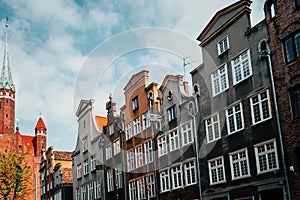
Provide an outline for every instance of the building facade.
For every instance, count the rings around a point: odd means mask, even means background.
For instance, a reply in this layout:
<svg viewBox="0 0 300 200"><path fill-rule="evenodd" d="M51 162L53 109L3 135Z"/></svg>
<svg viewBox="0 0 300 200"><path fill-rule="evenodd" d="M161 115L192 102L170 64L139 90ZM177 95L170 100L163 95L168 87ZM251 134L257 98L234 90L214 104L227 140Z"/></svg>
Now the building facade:
<svg viewBox="0 0 300 200"><path fill-rule="evenodd" d="M276 91L277 105L281 128L285 152L285 159L287 164L286 169L288 176L290 188L290 195L291 199L299 199L300 193L300 179L299 175L300 171L300 101L300 44L300 27L299 23L300 17L300 1L294 0L284 0L280 1L274 0L267 0L265 3L265 15L268 29L270 50L269 52L265 52L265 59L270 59L273 70L274 80Z"/></svg>
<svg viewBox="0 0 300 200"><path fill-rule="evenodd" d="M164 79L160 87L161 97L161 110L160 115L162 119L156 141L157 150L155 155L157 156L157 168L158 174L157 179L159 191L159 199L199 199L198 171L198 161L196 153L197 137L195 134L195 118L197 110L194 97L189 94L188 87L188 83L183 81L183 76L179 75L167 75Z"/></svg>
<svg viewBox="0 0 300 200"><path fill-rule="evenodd" d="M106 199L125 199L126 194L124 185L126 185L125 172L125 166L123 165L124 161L124 133L122 130L122 125L120 116L117 112L116 104L111 95L110 94L109 100L106 104L107 116L107 124L104 129L105 137L104 143L105 143L104 149L105 177L106 183L105 185Z"/></svg>
<svg viewBox="0 0 300 200"><path fill-rule="evenodd" d="M40 182L41 190L40 192L41 196L40 200L65 200L73 198L72 175L72 161L71 157L73 152L58 151L54 151L54 147L49 147L46 152L43 150L43 155L41 159L40 170Z"/></svg>
<svg viewBox="0 0 300 200"><path fill-rule="evenodd" d="M126 189L127 199L132 200L139 199L153 199L157 197L158 193L155 181L156 179L155 174L154 145L153 139L154 139L155 127L154 125L147 116L150 114L158 114L160 107L159 93L157 85L155 82L149 83L149 71L144 70L133 75L124 88L125 101L125 105L121 107L121 115L123 119L125 137L124 138L124 144L126 172Z"/></svg>
<svg viewBox="0 0 300 200"><path fill-rule="evenodd" d="M42 118L38 119L35 129L35 133L34 136L30 135L23 135L20 130L18 126L19 125L15 126L15 112L16 90L14 82L13 83L11 68L9 62L9 54L8 49L7 32L8 27L7 23L5 26L6 32L6 38L4 52L3 64L1 69L0 84L0 152L8 152L10 149L16 153L22 153L26 154L25 161L30 165L31 169L31 176L30 178L31 186L29 194L28 199L40 199L40 176L39 171L42 154L42 149L46 149L46 139L47 129Z"/></svg>
<svg viewBox="0 0 300 200"><path fill-rule="evenodd" d="M198 38L203 54L203 64L191 71L194 89L199 93L198 98L199 110L197 124L200 143L200 153L201 191L202 199L271 199L286 199L286 179L283 159L282 142L278 128L271 77L268 62L260 56L262 50L268 49L268 36L266 20L264 20L254 26L251 25L250 15L251 11L250 6L252 1L246 0L240 0L217 12L200 34Z"/></svg>
<svg viewBox="0 0 300 200"><path fill-rule="evenodd" d="M73 186L73 193L74 199L78 200L95 199L105 199L104 185L105 179L104 181L103 152L103 143L104 139L103 128L107 123L107 119L104 117L94 115L94 100L81 100L77 110L76 115L78 119L78 130L77 143L75 149L72 154L72 164Z"/></svg>

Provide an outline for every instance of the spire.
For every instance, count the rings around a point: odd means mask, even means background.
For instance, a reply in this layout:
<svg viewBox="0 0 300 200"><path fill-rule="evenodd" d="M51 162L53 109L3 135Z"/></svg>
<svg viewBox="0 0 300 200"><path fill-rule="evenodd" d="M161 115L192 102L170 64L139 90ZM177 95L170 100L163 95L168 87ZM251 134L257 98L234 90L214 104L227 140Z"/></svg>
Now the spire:
<svg viewBox="0 0 300 200"><path fill-rule="evenodd" d="M13 82L12 77L9 61L8 44L8 19L6 16L5 33L5 41L4 56L2 68L1 72L0 83L0 89L9 89L15 92L15 86Z"/></svg>
<svg viewBox="0 0 300 200"><path fill-rule="evenodd" d="M46 129L46 128L45 124L42 118L40 117L36 125L35 129Z"/></svg>

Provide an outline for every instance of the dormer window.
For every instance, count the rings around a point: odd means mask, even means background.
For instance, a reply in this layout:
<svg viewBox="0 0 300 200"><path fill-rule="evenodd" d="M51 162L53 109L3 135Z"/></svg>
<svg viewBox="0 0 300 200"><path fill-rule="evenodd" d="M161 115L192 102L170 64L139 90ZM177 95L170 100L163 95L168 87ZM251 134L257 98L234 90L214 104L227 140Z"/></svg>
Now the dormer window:
<svg viewBox="0 0 300 200"><path fill-rule="evenodd" d="M139 106L138 105L138 96L136 96L136 97L132 99L132 107L133 111L137 110Z"/></svg>
<svg viewBox="0 0 300 200"><path fill-rule="evenodd" d="M229 40L227 35L226 37L222 39L222 40L218 42L217 46L218 50L218 55L220 55L227 51L229 48Z"/></svg>

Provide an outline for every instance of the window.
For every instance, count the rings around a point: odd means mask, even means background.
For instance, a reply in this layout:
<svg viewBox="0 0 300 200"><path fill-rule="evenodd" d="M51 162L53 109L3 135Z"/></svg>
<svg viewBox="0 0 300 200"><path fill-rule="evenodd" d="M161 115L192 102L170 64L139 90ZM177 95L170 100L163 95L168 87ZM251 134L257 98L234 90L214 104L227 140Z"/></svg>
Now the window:
<svg viewBox="0 0 300 200"><path fill-rule="evenodd" d="M211 74L212 89L213 95L213 96L217 96L215 95L219 94L229 88L228 79L227 69L227 65L225 64L216 71Z"/></svg>
<svg viewBox="0 0 300 200"><path fill-rule="evenodd" d="M81 188L81 199L86 200L87 198L87 194L86 185L83 185Z"/></svg>
<svg viewBox="0 0 300 200"><path fill-rule="evenodd" d="M132 137L132 133L131 122L129 122L126 126L125 130L126 134L126 140L130 139Z"/></svg>
<svg viewBox="0 0 300 200"><path fill-rule="evenodd" d="M185 179L185 184L188 185L186 186L191 185L196 183L196 173L195 162L194 160L186 163L184 163Z"/></svg>
<svg viewBox="0 0 300 200"><path fill-rule="evenodd" d="M80 190L78 187L76 190L76 200L80 200L80 194L81 196ZM44 192L43 194L45 194Z"/></svg>
<svg viewBox="0 0 300 200"><path fill-rule="evenodd" d="M142 145L140 145L136 147L135 150L135 156L136 168L143 166L143 156Z"/></svg>
<svg viewBox="0 0 300 200"><path fill-rule="evenodd" d="M176 118L176 111L175 106L173 106L167 110L168 116L168 120L169 122L175 120Z"/></svg>
<svg viewBox="0 0 300 200"><path fill-rule="evenodd" d="M134 119L133 122L134 135L136 135L140 133L141 131L140 122L140 118L138 117Z"/></svg>
<svg viewBox="0 0 300 200"><path fill-rule="evenodd" d="M137 192L137 200L140 200L145 199L145 189L144 178L141 178L136 180Z"/></svg>
<svg viewBox="0 0 300 200"><path fill-rule="evenodd" d="M226 37L222 39L222 40L218 42L217 46L218 50L218 55L221 55L222 54L229 49L229 40L227 35Z"/></svg>
<svg viewBox="0 0 300 200"><path fill-rule="evenodd" d="M223 157L219 157L208 161L209 169L210 183L211 185L225 182L225 173Z"/></svg>
<svg viewBox="0 0 300 200"><path fill-rule="evenodd" d="M94 191L93 182L92 182L88 184L88 200L94 200L95 199L94 196Z"/></svg>
<svg viewBox="0 0 300 200"><path fill-rule="evenodd" d="M96 157L97 156L93 155L91 157L91 171L97 170L96 169Z"/></svg>
<svg viewBox="0 0 300 200"><path fill-rule="evenodd" d="M118 165L115 169L115 177L116 181L115 179L116 184L118 184L118 188L122 188L123 186L122 170L122 165Z"/></svg>
<svg viewBox="0 0 300 200"><path fill-rule="evenodd" d="M113 169L109 169L107 172L107 186L108 192L110 192L114 190L113 177Z"/></svg>
<svg viewBox="0 0 300 200"><path fill-rule="evenodd" d="M146 176L146 182L148 190L146 191L149 191L149 196L151 197L155 197L155 181L154 174L149 174L151 175Z"/></svg>
<svg viewBox="0 0 300 200"><path fill-rule="evenodd" d="M86 152L88 149L88 145L87 136L82 139L82 144L83 152Z"/></svg>
<svg viewBox="0 0 300 200"><path fill-rule="evenodd" d="M112 125L109 125L109 135L113 135L114 133L114 124L110 124Z"/></svg>
<svg viewBox="0 0 300 200"><path fill-rule="evenodd" d="M143 130L144 130L149 127L151 126L150 120L147 116L149 113L149 111L147 111L143 113L142 116L142 122Z"/></svg>
<svg viewBox="0 0 300 200"><path fill-rule="evenodd" d="M111 143L107 145L106 148L106 159L110 159L112 156L112 147Z"/></svg>
<svg viewBox="0 0 300 200"><path fill-rule="evenodd" d="M191 122L189 122L181 126L182 143L182 145L186 145L193 142L193 137L192 126Z"/></svg>
<svg viewBox="0 0 300 200"><path fill-rule="evenodd" d="M179 148L179 135L177 129L174 130L169 133L169 137L170 151L174 151L174 150Z"/></svg>
<svg viewBox="0 0 300 200"><path fill-rule="evenodd" d="M113 142L114 154L115 155L119 153L120 153L121 150L120 145L120 139L118 139Z"/></svg>
<svg viewBox="0 0 300 200"><path fill-rule="evenodd" d="M101 198L101 180L99 179L94 182L95 186L95 195L96 199Z"/></svg>
<svg viewBox="0 0 300 200"><path fill-rule="evenodd" d="M178 189L176 188L182 187L183 183L182 182L182 174L181 165L178 165L178 166L171 168L172 184L172 188L174 189Z"/></svg>
<svg viewBox="0 0 300 200"><path fill-rule="evenodd" d="M293 118L300 118L300 85L299 85L295 87L290 90L291 106L292 106Z"/></svg>
<svg viewBox="0 0 300 200"><path fill-rule="evenodd" d="M269 94L268 90L267 90L250 98L251 110L252 118L252 122L253 124L257 124L261 122L271 118L271 111L270 107Z"/></svg>
<svg viewBox="0 0 300 200"><path fill-rule="evenodd" d="M81 163L77 165L77 178L81 178L82 176L82 167Z"/></svg>
<svg viewBox="0 0 300 200"><path fill-rule="evenodd" d="M87 160L85 160L83 164L84 170L84 175L87 175L89 172L89 161Z"/></svg>
<svg viewBox="0 0 300 200"><path fill-rule="evenodd" d="M229 155L230 159L231 171L232 180L251 176L250 175L250 171L249 166L247 149L243 149L236 152L230 153Z"/></svg>
<svg viewBox="0 0 300 200"><path fill-rule="evenodd" d="M279 169L278 159L277 154L276 144L275 140L271 140L264 143L259 144L254 146L255 150L256 159L257 169L258 174L259 174L272 171Z"/></svg>
<svg viewBox="0 0 300 200"><path fill-rule="evenodd" d="M231 61L233 77L233 81L234 85L238 84L239 83L252 75L252 69L250 55L250 51L249 49L239 55Z"/></svg>
<svg viewBox="0 0 300 200"><path fill-rule="evenodd" d="M219 116L218 114L214 114L216 115L213 115L209 118L205 120L206 132L207 141L208 143L216 140L220 138L219 120Z"/></svg>
<svg viewBox="0 0 300 200"><path fill-rule="evenodd" d="M226 114L227 128L229 134L231 134L243 129L244 128L243 113L242 106L242 102L239 103L230 107L226 110Z"/></svg>
<svg viewBox="0 0 300 200"><path fill-rule="evenodd" d="M129 192L129 200L136 200L136 190L135 183L133 180L132 182L128 182Z"/></svg>
<svg viewBox="0 0 300 200"><path fill-rule="evenodd" d="M134 168L134 153L133 149L131 149L127 151L127 165L128 171L132 171Z"/></svg>
<svg viewBox="0 0 300 200"><path fill-rule="evenodd" d="M168 191L170 189L169 186L169 174L168 170L163 170L165 171L161 171L160 174L160 191L163 192Z"/></svg>
<svg viewBox="0 0 300 200"><path fill-rule="evenodd" d="M167 145L166 136L164 135L158 138L158 156L163 156L161 155L167 154Z"/></svg>
<svg viewBox="0 0 300 200"><path fill-rule="evenodd" d="M300 57L300 33L299 31L294 34L291 35L287 38L284 41L285 58L287 63L289 63L295 60Z"/></svg>
<svg viewBox="0 0 300 200"><path fill-rule="evenodd" d="M299 7L300 5L300 0L295 0L296 7Z"/></svg>
<svg viewBox="0 0 300 200"><path fill-rule="evenodd" d="M139 106L138 103L138 96L136 96L136 97L132 99L132 107L133 111L137 110Z"/></svg>
<svg viewBox="0 0 300 200"><path fill-rule="evenodd" d="M149 163L153 162L153 153L152 144L152 140L148 140L150 141L146 141L144 144L145 158L145 164L149 164Z"/></svg>

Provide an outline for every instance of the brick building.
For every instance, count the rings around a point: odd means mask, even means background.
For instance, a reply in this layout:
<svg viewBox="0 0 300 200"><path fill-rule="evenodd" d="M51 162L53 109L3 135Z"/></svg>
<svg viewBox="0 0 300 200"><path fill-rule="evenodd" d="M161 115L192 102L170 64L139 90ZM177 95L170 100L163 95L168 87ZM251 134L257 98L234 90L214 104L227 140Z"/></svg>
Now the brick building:
<svg viewBox="0 0 300 200"><path fill-rule="evenodd" d="M291 199L299 199L300 193L300 136L300 58L300 0L267 0L264 7L269 37L269 41L270 51L266 51L265 54L266 59L271 58L271 63L273 70L274 80L276 91L278 113L280 117L281 132L282 134L285 152L286 167L286 171L289 180Z"/></svg>
<svg viewBox="0 0 300 200"><path fill-rule="evenodd" d="M54 151L54 147L49 147L46 152L43 150L43 155L41 160L40 171L41 198L41 200L46 200L50 199L57 200L68 200L73 198L72 171L72 152L58 151Z"/></svg>
<svg viewBox="0 0 300 200"><path fill-rule="evenodd" d="M32 184L31 192L28 199L40 199L40 183L39 176L40 178L39 169L42 155L42 151L46 146L46 133L47 129L42 118L39 118L35 128L35 136L21 134L18 125L15 132L15 108L16 92L14 83L12 77L11 70L9 62L8 43L7 38L7 30L8 26L6 23L6 39L5 44L3 65L2 65L0 81L0 151L4 152L8 152L8 150L13 150L17 153L26 153L25 160L31 167L31 176L30 181Z"/></svg>

